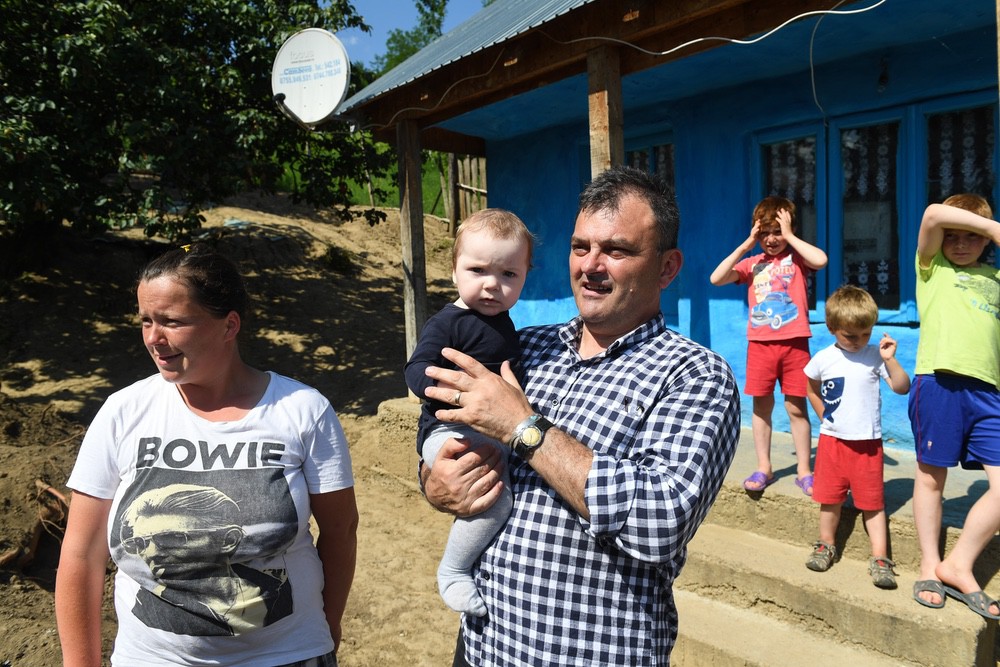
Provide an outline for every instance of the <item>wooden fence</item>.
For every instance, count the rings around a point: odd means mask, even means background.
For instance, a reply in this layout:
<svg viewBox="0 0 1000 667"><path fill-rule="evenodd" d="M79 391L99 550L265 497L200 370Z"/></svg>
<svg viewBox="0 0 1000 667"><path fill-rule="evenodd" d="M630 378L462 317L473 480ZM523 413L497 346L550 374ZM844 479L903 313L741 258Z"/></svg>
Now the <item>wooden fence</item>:
<svg viewBox="0 0 1000 667"><path fill-rule="evenodd" d="M449 154L448 184L442 183L442 192L446 193L445 198L445 207L449 223L449 228L454 235L459 223L473 213L487 207L487 190L486 159L482 157L464 156Z"/></svg>

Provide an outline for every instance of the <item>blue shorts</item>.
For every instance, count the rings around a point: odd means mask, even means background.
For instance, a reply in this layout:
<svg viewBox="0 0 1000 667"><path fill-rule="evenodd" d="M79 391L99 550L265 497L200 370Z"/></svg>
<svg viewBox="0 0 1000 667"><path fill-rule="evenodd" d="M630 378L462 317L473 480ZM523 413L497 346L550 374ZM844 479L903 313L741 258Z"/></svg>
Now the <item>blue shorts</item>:
<svg viewBox="0 0 1000 667"><path fill-rule="evenodd" d="M984 465L1000 466L1000 392L991 384L966 376L939 373L915 376L909 392L908 411L915 443L917 460L922 463L939 467L953 467L960 464L964 467L978 468Z"/></svg>

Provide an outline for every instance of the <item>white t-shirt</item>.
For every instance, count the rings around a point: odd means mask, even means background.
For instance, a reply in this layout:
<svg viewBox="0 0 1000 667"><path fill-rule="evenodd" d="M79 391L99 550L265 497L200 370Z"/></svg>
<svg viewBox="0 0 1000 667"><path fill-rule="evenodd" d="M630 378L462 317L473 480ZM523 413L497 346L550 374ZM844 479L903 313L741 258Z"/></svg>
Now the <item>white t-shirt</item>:
<svg viewBox="0 0 1000 667"><path fill-rule="evenodd" d="M322 607L323 569L309 532L309 495L353 487L350 453L339 421L328 401L312 387L270 372L270 381L260 401L242 420L212 423L190 412L176 386L154 375L108 397L88 430L67 486L88 495L113 500L108 526L108 544L118 569L115 579L115 604L119 627L111 664L133 666L221 664L236 667L283 664L326 654L334 647Z"/></svg>
<svg viewBox="0 0 1000 667"><path fill-rule="evenodd" d="M888 381L889 377L877 346L869 345L855 353L846 352L834 344L815 353L804 369L806 375L811 379L820 381L824 412L819 432L845 440L865 440L881 438L881 398L879 377Z"/></svg>

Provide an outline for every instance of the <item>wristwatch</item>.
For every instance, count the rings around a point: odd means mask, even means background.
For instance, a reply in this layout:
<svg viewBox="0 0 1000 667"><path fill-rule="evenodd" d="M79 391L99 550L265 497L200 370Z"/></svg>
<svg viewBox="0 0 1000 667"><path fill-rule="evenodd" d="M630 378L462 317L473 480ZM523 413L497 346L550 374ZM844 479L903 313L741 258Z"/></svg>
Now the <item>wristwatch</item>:
<svg viewBox="0 0 1000 667"><path fill-rule="evenodd" d="M528 417L517 426L508 444L516 453L525 458L542 445L546 431L554 425L542 415L536 413Z"/></svg>

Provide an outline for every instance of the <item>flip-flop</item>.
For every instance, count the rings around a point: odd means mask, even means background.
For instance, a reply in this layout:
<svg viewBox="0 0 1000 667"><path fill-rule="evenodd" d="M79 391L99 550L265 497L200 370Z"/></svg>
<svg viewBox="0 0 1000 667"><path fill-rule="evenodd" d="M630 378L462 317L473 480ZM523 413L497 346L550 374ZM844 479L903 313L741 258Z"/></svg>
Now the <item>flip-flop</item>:
<svg viewBox="0 0 1000 667"><path fill-rule="evenodd" d="M985 618L993 620L1000 620L1000 614L992 614L989 610L990 606L997 605L1000 609L1000 603L987 596L983 590L965 593L944 584L944 591L950 596L962 601L967 605L969 609Z"/></svg>
<svg viewBox="0 0 1000 667"><path fill-rule="evenodd" d="M796 478L795 483L802 491L805 495L810 497L813 495L814 475L810 474L800 478Z"/></svg>
<svg viewBox="0 0 1000 667"><path fill-rule="evenodd" d="M927 607L935 609L939 609L944 607L946 597L945 588L941 581L933 580L916 580L913 586L913 598L920 604ZM936 594L941 598L941 602L937 604L932 603L925 600L918 595L923 592L928 592Z"/></svg>
<svg viewBox="0 0 1000 667"><path fill-rule="evenodd" d="M755 471L743 481L743 486L746 491L755 493L763 491L777 480L773 475L769 478L763 473L759 471ZM751 483L754 487L750 487Z"/></svg>

